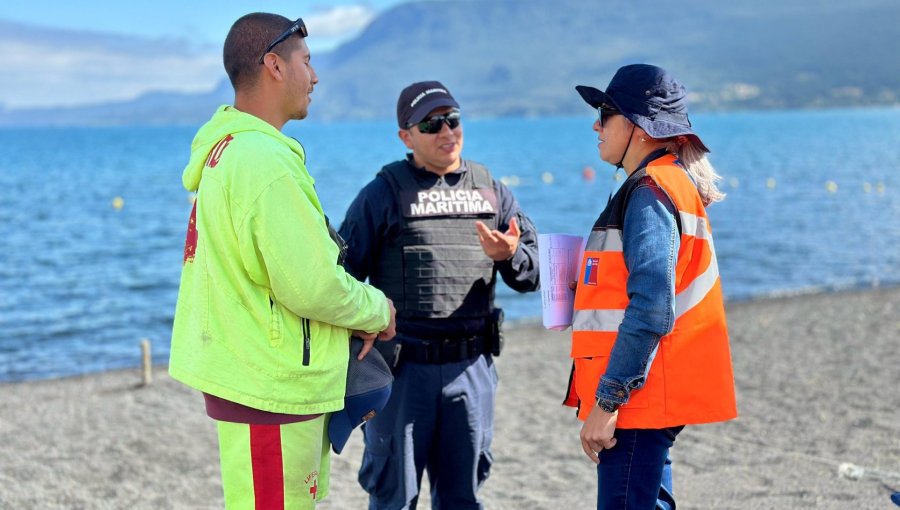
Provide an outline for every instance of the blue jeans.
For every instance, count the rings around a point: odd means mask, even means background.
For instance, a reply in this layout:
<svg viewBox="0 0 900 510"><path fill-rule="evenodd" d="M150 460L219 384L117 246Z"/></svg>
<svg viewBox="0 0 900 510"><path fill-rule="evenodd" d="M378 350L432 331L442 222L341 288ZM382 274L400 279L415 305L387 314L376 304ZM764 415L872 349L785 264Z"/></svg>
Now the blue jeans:
<svg viewBox="0 0 900 510"><path fill-rule="evenodd" d="M598 510L651 510L655 509L672 510L676 508L672 490L671 461L667 455L683 425L664 429L616 429L614 436L617 440L616 445L611 449L601 451L599 455L600 463L597 468L598 472Z"/></svg>

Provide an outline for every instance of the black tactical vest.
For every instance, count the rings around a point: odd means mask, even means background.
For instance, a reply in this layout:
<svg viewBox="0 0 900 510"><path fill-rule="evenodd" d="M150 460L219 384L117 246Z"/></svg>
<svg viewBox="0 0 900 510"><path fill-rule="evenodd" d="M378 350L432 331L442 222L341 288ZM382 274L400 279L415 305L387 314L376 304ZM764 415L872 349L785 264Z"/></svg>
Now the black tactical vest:
<svg viewBox="0 0 900 510"><path fill-rule="evenodd" d="M468 169L454 187L423 189L407 161L399 161L383 167L379 174L390 184L401 214L400 236L386 241L378 258L378 263L369 278L371 283L392 299L400 318L464 318L489 316L492 308L494 263L482 250L475 225L475 220L482 220L489 228L498 229L499 203L489 171L478 163L466 162Z"/></svg>

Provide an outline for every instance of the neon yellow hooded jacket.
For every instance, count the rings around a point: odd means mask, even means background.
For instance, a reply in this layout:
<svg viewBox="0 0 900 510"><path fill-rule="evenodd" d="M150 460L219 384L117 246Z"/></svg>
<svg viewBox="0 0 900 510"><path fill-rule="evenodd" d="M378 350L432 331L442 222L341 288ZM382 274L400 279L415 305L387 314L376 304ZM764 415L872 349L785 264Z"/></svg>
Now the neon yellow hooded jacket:
<svg viewBox="0 0 900 510"><path fill-rule="evenodd" d="M386 298L379 290L355 280L337 262L340 250L328 234L325 217L305 165L305 154L301 144L260 119L223 105L195 136L190 160L182 177L186 189L198 192L189 230L173 329L169 371L173 378L204 392L260 410L293 414L316 414L342 409L349 349L349 330L380 331L388 326L389 314Z"/></svg>

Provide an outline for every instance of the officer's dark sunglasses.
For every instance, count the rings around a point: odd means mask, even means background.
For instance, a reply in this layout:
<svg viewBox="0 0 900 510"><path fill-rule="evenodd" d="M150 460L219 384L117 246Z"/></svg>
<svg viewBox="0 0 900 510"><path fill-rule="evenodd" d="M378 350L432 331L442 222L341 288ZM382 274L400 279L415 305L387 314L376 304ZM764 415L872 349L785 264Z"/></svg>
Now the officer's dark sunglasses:
<svg viewBox="0 0 900 510"><path fill-rule="evenodd" d="M265 55L272 51L273 48L287 39L296 32L300 32L301 37L305 38L308 37L307 29L302 18L298 18L292 25L269 44L264 51L258 62L259 64L263 64Z"/></svg>
<svg viewBox="0 0 900 510"><path fill-rule="evenodd" d="M621 115L621 112L619 110L604 103L599 107L597 109L598 114L601 127L605 127L605 125L609 118L616 115Z"/></svg>
<svg viewBox="0 0 900 510"><path fill-rule="evenodd" d="M445 114L432 116L424 119L417 124L419 131L424 134L438 134L442 129L445 122L451 130L457 128L460 124L460 112L456 109ZM407 125L408 129L413 125Z"/></svg>

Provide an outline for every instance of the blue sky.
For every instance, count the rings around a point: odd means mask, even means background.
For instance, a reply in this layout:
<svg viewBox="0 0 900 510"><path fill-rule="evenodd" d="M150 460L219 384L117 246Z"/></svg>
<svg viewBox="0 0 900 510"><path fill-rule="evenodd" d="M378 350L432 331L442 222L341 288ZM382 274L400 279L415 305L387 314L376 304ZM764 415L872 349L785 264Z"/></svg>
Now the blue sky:
<svg viewBox="0 0 900 510"><path fill-rule="evenodd" d="M211 89L225 76L221 66L221 44L228 29L235 19L248 12L261 11L278 13L290 18L303 17L310 30L309 44L313 52L326 51L358 34L374 16L405 0L314 0L306 2L279 0L245 2L196 0L153 0L141 3L106 0L83 2L8 0L0 4L0 107L15 108L63 106L131 99L151 90L195 92Z"/></svg>

